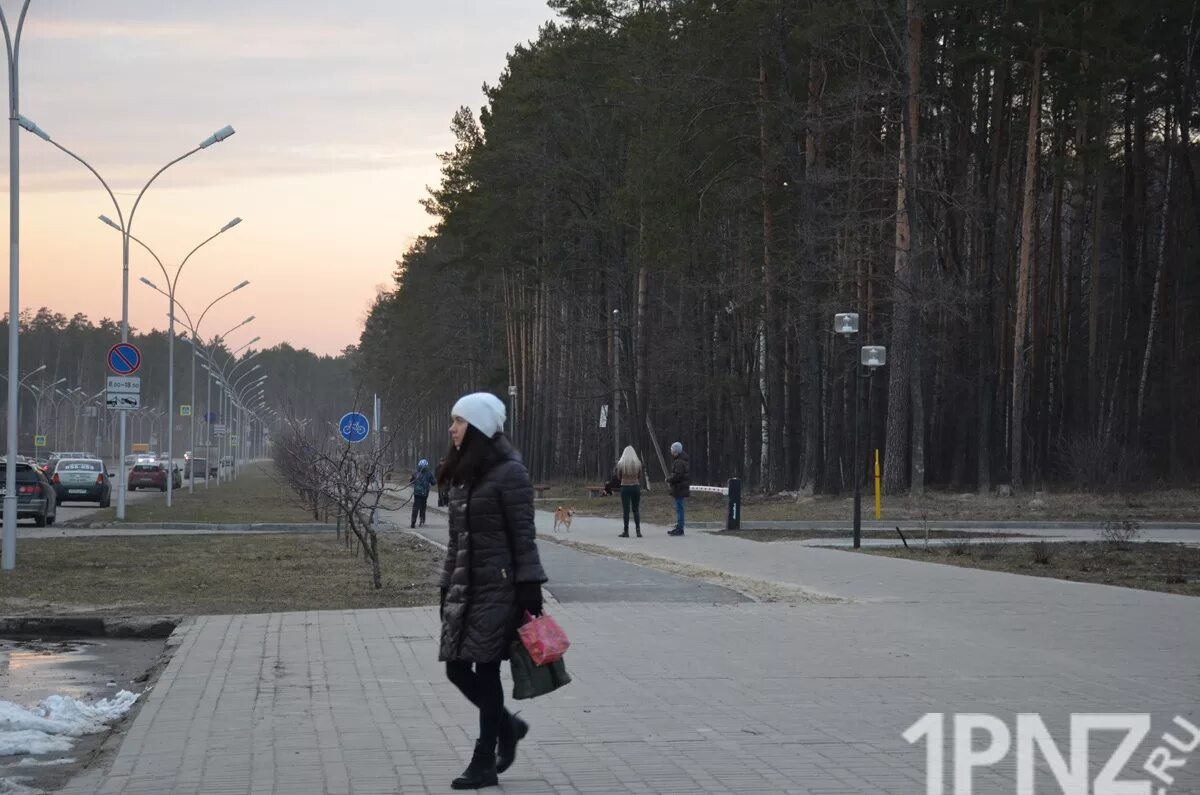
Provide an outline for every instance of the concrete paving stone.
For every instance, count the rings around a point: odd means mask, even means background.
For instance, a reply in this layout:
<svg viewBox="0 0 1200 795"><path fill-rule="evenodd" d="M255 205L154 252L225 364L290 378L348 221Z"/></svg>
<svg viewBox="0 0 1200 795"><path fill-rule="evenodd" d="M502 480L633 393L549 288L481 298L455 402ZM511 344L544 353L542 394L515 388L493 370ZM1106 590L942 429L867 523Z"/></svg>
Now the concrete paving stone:
<svg viewBox="0 0 1200 795"><path fill-rule="evenodd" d="M515 705L534 726L501 792L651 793L700 792L911 795L924 789L924 746L905 743L900 734L926 712L987 711L1011 722L1020 711L1041 712L1061 742L1072 711L1148 711L1159 734L1178 713L1200 722L1200 689L1194 676L1200 633L1194 633L1194 601L1180 597L960 570L782 544L760 544L697 534L674 540L648 533L641 552L839 597L833 605L796 599L773 604L571 602L553 608L574 643L566 661L576 682L549 697ZM199 792L210 782L230 791L261 793L353 792L444 792L469 758L477 718L436 663L436 610L420 608L204 617L181 629L182 643L127 735L107 776L80 777L64 791L74 795L128 791ZM1011 764L978 775L976 792L1013 783ZM591 534L578 516L578 540L615 545ZM1200 776L1181 777L1181 792L1200 791ZM212 760L226 754L236 760L213 772Z"/></svg>

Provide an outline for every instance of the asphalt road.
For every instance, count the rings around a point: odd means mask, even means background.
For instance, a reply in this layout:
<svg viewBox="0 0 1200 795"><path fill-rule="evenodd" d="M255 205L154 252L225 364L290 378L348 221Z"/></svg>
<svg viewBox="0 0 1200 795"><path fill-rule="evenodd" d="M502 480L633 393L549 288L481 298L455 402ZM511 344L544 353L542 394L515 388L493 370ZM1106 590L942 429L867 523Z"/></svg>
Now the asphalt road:
<svg viewBox="0 0 1200 795"><path fill-rule="evenodd" d="M733 590L604 556L585 552L547 542L539 544L539 555L550 579L545 588L560 602L600 603L629 602L715 604L729 604L749 601L746 597ZM427 515L427 524L415 531L444 546L449 538L445 514L430 510ZM400 527L408 528L407 511L387 512L387 519Z"/></svg>

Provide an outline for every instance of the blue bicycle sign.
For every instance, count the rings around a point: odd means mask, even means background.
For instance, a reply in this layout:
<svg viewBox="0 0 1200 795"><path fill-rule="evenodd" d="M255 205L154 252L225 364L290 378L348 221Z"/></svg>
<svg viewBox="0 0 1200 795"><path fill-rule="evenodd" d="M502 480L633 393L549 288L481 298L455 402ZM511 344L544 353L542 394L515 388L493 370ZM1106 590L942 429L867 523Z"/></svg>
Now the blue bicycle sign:
<svg viewBox="0 0 1200 795"><path fill-rule="evenodd" d="M370 424L366 416L358 412L348 412L339 421L339 431L342 438L349 443L358 443L364 441L369 434Z"/></svg>

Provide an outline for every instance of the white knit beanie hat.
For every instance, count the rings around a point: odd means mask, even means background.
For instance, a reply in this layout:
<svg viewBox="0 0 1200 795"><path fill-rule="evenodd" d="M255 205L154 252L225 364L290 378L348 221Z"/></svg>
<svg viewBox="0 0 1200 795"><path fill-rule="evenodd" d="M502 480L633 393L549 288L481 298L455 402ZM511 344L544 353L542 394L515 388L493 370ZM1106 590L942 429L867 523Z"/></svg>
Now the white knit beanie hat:
<svg viewBox="0 0 1200 795"><path fill-rule="evenodd" d="M670 452L675 455L680 455L683 451L683 445L679 442L674 442L670 447Z"/></svg>
<svg viewBox="0 0 1200 795"><path fill-rule="evenodd" d="M479 392L463 396L454 404L450 415L462 418L482 432L489 439L502 430L506 419L506 411L504 403L491 393Z"/></svg>

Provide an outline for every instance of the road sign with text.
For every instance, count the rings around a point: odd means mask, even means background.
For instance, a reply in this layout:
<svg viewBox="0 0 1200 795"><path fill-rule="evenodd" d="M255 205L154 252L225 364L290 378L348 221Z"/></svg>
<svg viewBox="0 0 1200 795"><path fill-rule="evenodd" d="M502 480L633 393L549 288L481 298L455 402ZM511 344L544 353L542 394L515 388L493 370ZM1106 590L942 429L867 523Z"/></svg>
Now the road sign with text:
<svg viewBox="0 0 1200 795"><path fill-rule="evenodd" d="M140 377L127 375L117 375L107 377L106 405L109 409L122 410L132 410L140 407Z"/></svg>
<svg viewBox="0 0 1200 795"><path fill-rule="evenodd" d="M192 407L189 405L180 405L180 416L187 417L192 416Z"/></svg>

